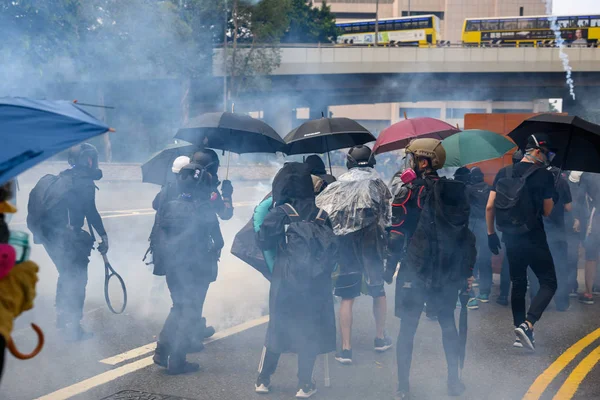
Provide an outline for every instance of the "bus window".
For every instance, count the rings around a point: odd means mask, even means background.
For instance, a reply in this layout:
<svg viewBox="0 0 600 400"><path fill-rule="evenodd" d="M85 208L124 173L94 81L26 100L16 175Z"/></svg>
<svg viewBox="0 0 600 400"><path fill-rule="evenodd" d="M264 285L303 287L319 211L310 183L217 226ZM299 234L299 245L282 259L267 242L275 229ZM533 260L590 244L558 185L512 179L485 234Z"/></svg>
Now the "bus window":
<svg viewBox="0 0 600 400"><path fill-rule="evenodd" d="M431 27L430 26L430 21L426 20L422 20L418 21L418 27L423 29Z"/></svg>
<svg viewBox="0 0 600 400"><path fill-rule="evenodd" d="M361 23L359 26L359 32L363 33L367 32L371 31L369 30L374 30L374 26L373 29L370 29L370 28L368 23Z"/></svg>
<svg viewBox="0 0 600 400"><path fill-rule="evenodd" d="M404 22L400 21L395 21L394 24L394 30L402 30L406 29L404 25Z"/></svg>
<svg viewBox="0 0 600 400"><path fill-rule="evenodd" d="M518 28L517 20L501 20L499 25L499 29L502 30L517 30Z"/></svg>
<svg viewBox="0 0 600 400"><path fill-rule="evenodd" d="M594 17L592 17L591 20L590 26L593 27L600 27L600 17L596 16Z"/></svg>
<svg viewBox="0 0 600 400"><path fill-rule="evenodd" d="M537 27L540 29L549 29L550 27L550 20L546 18L539 18L537 21Z"/></svg>
<svg viewBox="0 0 600 400"><path fill-rule="evenodd" d="M360 30L360 26L358 25L352 25L352 32L359 32Z"/></svg>
<svg viewBox="0 0 600 400"><path fill-rule="evenodd" d="M483 20L481 23L481 30L483 31L487 31L498 30L498 28L499 22L496 20Z"/></svg>
<svg viewBox="0 0 600 400"><path fill-rule="evenodd" d="M393 21L389 21L385 23L384 30L387 31L392 31L394 29L394 25Z"/></svg>
<svg viewBox="0 0 600 400"><path fill-rule="evenodd" d="M587 17L578 17L577 21L576 19L577 27L581 28L585 28L589 27L589 18Z"/></svg>
<svg viewBox="0 0 600 400"><path fill-rule="evenodd" d="M343 29L345 33L349 33L352 32L352 26L344 26Z"/></svg>
<svg viewBox="0 0 600 400"><path fill-rule="evenodd" d="M466 31L479 31L480 29L480 21L475 21L469 20L468 22L467 20Z"/></svg>
<svg viewBox="0 0 600 400"><path fill-rule="evenodd" d="M558 17L557 20L558 26L561 28L569 28L570 23L569 21L569 17Z"/></svg>
<svg viewBox="0 0 600 400"><path fill-rule="evenodd" d="M536 25L535 22L537 21L534 19L519 19L518 22L518 29L535 29Z"/></svg>

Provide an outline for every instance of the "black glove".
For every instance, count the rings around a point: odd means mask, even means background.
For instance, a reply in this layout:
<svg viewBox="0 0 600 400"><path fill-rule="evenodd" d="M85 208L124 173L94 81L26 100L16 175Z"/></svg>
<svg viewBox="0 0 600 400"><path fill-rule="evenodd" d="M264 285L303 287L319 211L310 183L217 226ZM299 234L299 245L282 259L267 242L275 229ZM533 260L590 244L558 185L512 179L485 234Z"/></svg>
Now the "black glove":
<svg viewBox="0 0 600 400"><path fill-rule="evenodd" d="M233 188L232 184L230 180L224 180L222 183L221 187L221 191L223 198L231 199L233 192Z"/></svg>
<svg viewBox="0 0 600 400"><path fill-rule="evenodd" d="M491 251L494 255L498 255L501 248L501 244L498 236L496 233L492 233L494 234L488 235L488 246Z"/></svg>
<svg viewBox="0 0 600 400"><path fill-rule="evenodd" d="M98 251L102 254L106 254L108 251L109 247L108 238L106 234L101 236L102 241L98 246Z"/></svg>

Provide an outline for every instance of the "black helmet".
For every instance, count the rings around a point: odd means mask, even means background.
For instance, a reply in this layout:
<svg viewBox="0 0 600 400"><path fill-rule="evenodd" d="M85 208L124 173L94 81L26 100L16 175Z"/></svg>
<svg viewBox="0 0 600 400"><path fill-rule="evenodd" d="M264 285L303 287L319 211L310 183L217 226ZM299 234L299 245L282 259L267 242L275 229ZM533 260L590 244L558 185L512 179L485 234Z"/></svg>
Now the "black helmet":
<svg viewBox="0 0 600 400"><path fill-rule="evenodd" d="M82 167L94 169L98 169L98 152L95 146L88 143L84 143L73 147L69 150L68 157L68 163L73 167Z"/></svg>
<svg viewBox="0 0 600 400"><path fill-rule="evenodd" d="M195 195L204 193L205 194L211 192L207 189L211 188L212 176L201 164L192 163L183 167L178 175L178 185L180 193Z"/></svg>
<svg viewBox="0 0 600 400"><path fill-rule="evenodd" d="M460 167L455 171L454 176L454 180L459 181L464 183L468 183L469 181L471 171L466 167Z"/></svg>
<svg viewBox="0 0 600 400"><path fill-rule="evenodd" d="M351 148L348 153L347 158L347 162L346 164L348 169L359 167L373 167L376 165L376 161L372 152L370 148L366 146L362 145L358 145Z"/></svg>
<svg viewBox="0 0 600 400"><path fill-rule="evenodd" d="M220 165L219 158L217 154L214 150L208 149L204 149L194 153L191 162L193 163L202 165L212 176L216 176Z"/></svg>

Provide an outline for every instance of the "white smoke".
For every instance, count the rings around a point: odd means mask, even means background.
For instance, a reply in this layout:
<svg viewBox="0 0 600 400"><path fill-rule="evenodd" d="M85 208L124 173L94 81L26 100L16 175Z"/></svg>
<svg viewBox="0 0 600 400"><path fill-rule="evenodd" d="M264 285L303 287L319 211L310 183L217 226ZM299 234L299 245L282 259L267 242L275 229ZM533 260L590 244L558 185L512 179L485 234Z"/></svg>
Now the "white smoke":
<svg viewBox="0 0 600 400"><path fill-rule="evenodd" d="M568 55L564 52L564 40L562 37L561 31L557 21L557 17L553 15L553 0L544 0L546 7L546 14L549 15L550 26L554 33L557 45L559 49L559 56L562 62L564 70L566 74L566 82L569 87L569 92L574 101L576 97L574 89L574 81L572 78L572 68L569 63L569 59Z"/></svg>

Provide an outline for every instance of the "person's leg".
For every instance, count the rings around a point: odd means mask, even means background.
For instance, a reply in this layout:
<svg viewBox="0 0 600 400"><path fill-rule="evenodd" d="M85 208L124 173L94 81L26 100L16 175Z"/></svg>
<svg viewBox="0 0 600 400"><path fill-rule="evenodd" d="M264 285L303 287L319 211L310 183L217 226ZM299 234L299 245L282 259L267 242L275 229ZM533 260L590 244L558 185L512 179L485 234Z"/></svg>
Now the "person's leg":
<svg viewBox="0 0 600 400"><path fill-rule="evenodd" d="M313 381L313 373L314 367L317 357L317 355L309 353L298 353L298 378L300 386L307 385L312 385Z"/></svg>
<svg viewBox="0 0 600 400"><path fill-rule="evenodd" d="M557 289L557 281L553 258L549 248L544 237L539 239L539 242L534 243L531 247L530 267L538 279L540 285L540 289L532 301L528 311L526 320L532 326L541 318L542 314L552 299Z"/></svg>
<svg viewBox="0 0 600 400"><path fill-rule="evenodd" d="M528 267L527 271L528 287L528 292L530 301L530 303L533 299L537 294L539 290L539 282L532 269Z"/></svg>
<svg viewBox="0 0 600 400"><path fill-rule="evenodd" d="M198 352L204 350L204 344L203 344L206 327L206 321L202 316L203 312L203 308L209 287L210 283L202 280L197 283L197 290L193 291L194 304L192 320L190 324L190 331L188 332L190 344L188 352Z"/></svg>
<svg viewBox="0 0 600 400"><path fill-rule="evenodd" d="M383 296L373 298L373 312L375 320L376 330L376 338L383 339L385 335L385 331L387 310L387 299L385 295Z"/></svg>
<svg viewBox="0 0 600 400"><path fill-rule="evenodd" d="M597 263L600 244L600 233L593 232L588 235L585 241L585 255L586 259L585 268L585 283L584 296L592 300L593 287L596 275Z"/></svg>
<svg viewBox="0 0 600 400"><path fill-rule="evenodd" d="M530 248L525 242L523 248L515 243L506 243L506 254L508 259L510 275L512 286L511 301L511 305L513 316L513 322L516 327L525 322L526 316L526 303L525 298L527 290L527 269L529 262L529 257L526 256Z"/></svg>
<svg viewBox="0 0 600 400"><path fill-rule="evenodd" d="M438 321L441 327L443 344L447 363L448 381L448 388L449 394L454 396L458 395L464 391L464 386L460 383L459 374L459 356L460 348L458 331L456 325L454 312L456 303L458 296L458 289L447 288L442 292L443 298L439 308Z"/></svg>
<svg viewBox="0 0 600 400"><path fill-rule="evenodd" d="M499 296L508 297L510 290L511 283L510 276L510 271L507 254L504 254L503 260L501 268L500 279L500 291Z"/></svg>
<svg viewBox="0 0 600 400"><path fill-rule="evenodd" d="M478 227L477 242L478 246L477 265L478 266L480 283L479 290L480 295L485 295L482 297L485 302L487 300L486 295L489 299L493 279L492 264L492 254L487 243L487 234L485 226L482 222Z"/></svg>
<svg viewBox="0 0 600 400"><path fill-rule="evenodd" d="M270 384L270 378L275 372L280 358L280 354L271 351L264 346L258 370L259 374L259 379L267 380L265 381Z"/></svg>
<svg viewBox="0 0 600 400"><path fill-rule="evenodd" d="M169 355L171 354L176 340L177 330L179 327L182 316L183 300L183 294L179 283L174 275L169 271L166 278L167 285L169 289L172 301L172 306L167 318L159 335L157 346L154 357L154 362L158 365L167 368Z"/></svg>
<svg viewBox="0 0 600 400"><path fill-rule="evenodd" d="M354 298L345 298L347 299L342 299L339 314L340 328L342 340L342 350L352 350L351 342L351 338L353 318L353 310Z"/></svg>
<svg viewBox="0 0 600 400"><path fill-rule="evenodd" d="M409 384L409 380L414 342L414 337L416 333L420 317L424 306L425 298L425 291L421 288L402 288L401 300L402 302L401 321L397 344L397 355L398 391L408 393L410 388Z"/></svg>
<svg viewBox="0 0 600 400"><path fill-rule="evenodd" d="M569 268L568 266L569 273L568 278L569 292L577 292L578 288L578 283L577 279L578 271L579 251L580 245L580 237L578 233L568 234L568 260Z"/></svg>
<svg viewBox="0 0 600 400"><path fill-rule="evenodd" d="M554 298L557 310L564 311L568 309L569 305L569 286L568 277L569 273L568 256L568 245L566 240L561 241L556 241L549 244L550 250L555 264L557 281L557 290Z"/></svg>
<svg viewBox="0 0 600 400"><path fill-rule="evenodd" d="M585 268L585 293L589 295L593 294L593 287L596 275L597 261L593 260L594 261L586 261Z"/></svg>

